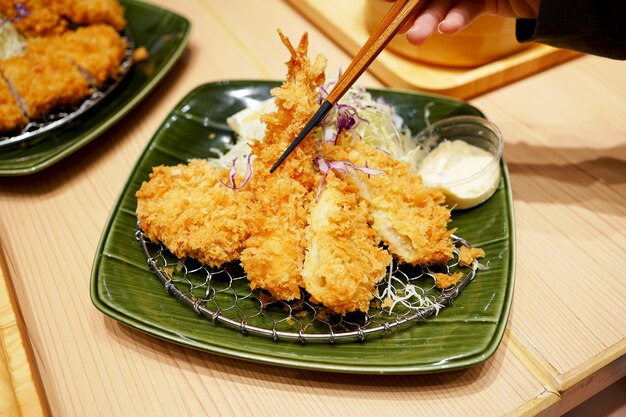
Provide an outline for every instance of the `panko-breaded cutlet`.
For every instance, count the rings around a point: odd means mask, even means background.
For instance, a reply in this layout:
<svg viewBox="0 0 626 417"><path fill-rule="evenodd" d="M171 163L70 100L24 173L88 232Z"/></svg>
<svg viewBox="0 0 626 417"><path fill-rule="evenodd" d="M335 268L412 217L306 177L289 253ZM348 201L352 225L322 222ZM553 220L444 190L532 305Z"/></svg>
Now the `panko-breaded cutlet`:
<svg viewBox="0 0 626 417"><path fill-rule="evenodd" d="M32 119L42 118L54 110L60 108L74 106L87 96L90 91L88 83L74 64L67 58L45 55L27 55L17 56L0 62L0 69L5 78L12 86L19 97L27 116Z"/></svg>
<svg viewBox="0 0 626 417"><path fill-rule="evenodd" d="M124 29L126 22L124 18L124 9L117 0L48 0L53 3L57 3L61 14L66 17L72 22L81 25L104 24L110 25L118 31Z"/></svg>
<svg viewBox="0 0 626 417"><path fill-rule="evenodd" d="M9 87L2 77L0 77L0 131L10 131L24 127L28 123L28 119L23 114L19 105L10 91Z"/></svg>
<svg viewBox="0 0 626 417"><path fill-rule="evenodd" d="M181 259L191 257L211 266L219 266L238 259L249 233L248 225L252 216L249 202L250 193L245 190L234 191L221 183L219 179L226 180L228 176L228 169L218 169L211 167L206 160L194 160L187 164L168 167L163 166L155 167L150 175L150 181L144 182L136 194L138 219L146 236L154 242L163 242L171 252Z"/></svg>
<svg viewBox="0 0 626 417"><path fill-rule="evenodd" d="M70 27L69 22L78 25L108 24L118 31L123 30L126 24L124 16L124 10L117 0L23 0L19 1L11 0L0 0L0 12L13 22L21 33L27 36L44 36L57 35L65 32Z"/></svg>
<svg viewBox="0 0 626 417"><path fill-rule="evenodd" d="M113 27L100 24L95 24L90 26L79 28L75 31L69 31L61 35L57 36L30 38L27 42L27 55L46 55L52 57L62 57L70 60L81 70L92 86L99 87L107 80L119 75L121 70L119 64L124 57L127 43Z"/></svg>
<svg viewBox="0 0 626 417"><path fill-rule="evenodd" d="M7 49L8 53L0 61L0 75L9 87L2 90L2 114L7 115L0 123L0 133L14 133L29 122L18 116L13 101L17 103L24 117L36 122L44 121L49 114L73 110L96 90L104 86L106 82L119 76L123 70L120 65L126 56L127 41L119 32L125 28L124 10L117 0L0 0L0 14L3 18L2 25L12 25L11 45L26 44L24 48Z"/></svg>

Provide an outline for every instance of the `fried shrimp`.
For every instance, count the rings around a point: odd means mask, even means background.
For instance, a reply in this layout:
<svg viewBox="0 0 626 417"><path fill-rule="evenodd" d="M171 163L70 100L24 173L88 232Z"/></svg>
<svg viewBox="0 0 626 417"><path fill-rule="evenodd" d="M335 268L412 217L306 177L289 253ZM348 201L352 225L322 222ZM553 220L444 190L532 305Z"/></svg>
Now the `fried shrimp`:
<svg viewBox="0 0 626 417"><path fill-rule="evenodd" d="M263 288L279 299L288 300L300 298L301 275L305 247L304 230L306 226L307 206L301 203L309 199L307 190L301 184L289 178L278 177L265 187L256 187L253 205L254 218L250 226L251 236L245 241L241 259L241 263L247 275L251 288Z"/></svg>
<svg viewBox="0 0 626 417"><path fill-rule="evenodd" d="M307 235L308 240L306 257L302 274L305 288L311 295L311 299L324 305L336 313L341 314L358 310L367 311L374 294L376 284L382 279L391 260L390 254L379 246L375 233L368 225L370 220L366 203L358 198L358 189L349 183L342 181L330 172L325 181L325 186L317 202L312 204Z"/></svg>
<svg viewBox="0 0 626 417"><path fill-rule="evenodd" d="M252 143L253 164L255 173L250 185L255 190L253 203L255 218L251 226L251 237L246 241L241 262L252 288L263 288L279 299L288 300L300 298L301 276L306 244L304 231L307 225L308 208L313 197L311 190L321 176L311 162L317 151L317 143L309 136L281 169L270 175L269 169L317 108L317 90L324 81L325 60L319 56L312 64L308 57L308 36L304 34L296 50L283 34L279 32L281 39L292 55L287 63L288 72L286 81L282 86L271 90L279 110L264 116L262 120L267 126L265 137Z"/></svg>

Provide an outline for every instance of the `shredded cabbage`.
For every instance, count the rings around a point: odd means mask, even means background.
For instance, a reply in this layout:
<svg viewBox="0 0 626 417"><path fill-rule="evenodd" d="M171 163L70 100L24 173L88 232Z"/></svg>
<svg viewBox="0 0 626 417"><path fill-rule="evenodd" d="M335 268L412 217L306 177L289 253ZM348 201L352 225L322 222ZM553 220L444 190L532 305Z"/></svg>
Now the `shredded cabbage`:
<svg viewBox="0 0 626 417"><path fill-rule="evenodd" d="M395 108L381 98L374 100L371 94L361 87L352 87L334 107L314 132L314 137L321 141L335 142L341 130L348 130L361 137L364 141L390 155L396 159L410 164L413 169L417 172L419 162L423 157L424 152L421 147L416 145L409 129L404 125L404 121L396 112ZM265 132L265 125L260 121L261 115L276 110L273 97L256 105L245 109L233 115L227 119L227 123L238 137L236 144L232 145L228 152L216 159L211 160L212 164L218 167L231 167L233 159L237 158L236 169L240 172L244 172L246 168L246 159L250 151L250 142L255 139L262 140ZM320 89L320 103L325 99L334 82Z"/></svg>
<svg viewBox="0 0 626 417"><path fill-rule="evenodd" d="M23 35L20 34L10 20L0 14L0 59L4 60L14 56L20 55L24 53L26 49L26 41Z"/></svg>

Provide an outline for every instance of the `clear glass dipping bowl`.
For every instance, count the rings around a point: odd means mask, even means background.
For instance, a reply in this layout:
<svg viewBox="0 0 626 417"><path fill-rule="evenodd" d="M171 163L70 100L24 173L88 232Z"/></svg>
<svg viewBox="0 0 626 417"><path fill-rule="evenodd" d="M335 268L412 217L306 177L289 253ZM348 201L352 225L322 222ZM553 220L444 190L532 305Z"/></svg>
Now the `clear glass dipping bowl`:
<svg viewBox="0 0 626 417"><path fill-rule="evenodd" d="M504 146L502 134L495 124L483 118L472 116L456 116L435 122L417 134L417 143L423 148L418 165L425 185L440 189L445 194L448 205L454 209L467 209L481 204L494 194L500 183L500 164Z"/></svg>

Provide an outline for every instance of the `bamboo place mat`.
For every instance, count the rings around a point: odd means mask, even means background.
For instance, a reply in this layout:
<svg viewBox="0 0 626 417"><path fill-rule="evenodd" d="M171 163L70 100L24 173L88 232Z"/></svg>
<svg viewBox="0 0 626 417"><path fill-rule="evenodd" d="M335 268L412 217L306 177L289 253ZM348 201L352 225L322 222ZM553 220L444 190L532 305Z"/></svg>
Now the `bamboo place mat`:
<svg viewBox="0 0 626 417"><path fill-rule="evenodd" d="M0 417L36 417L49 415L40 389L41 385L36 382L36 370L21 317L16 303L11 282L8 281L8 275L2 258L0 256Z"/></svg>
<svg viewBox="0 0 626 417"><path fill-rule="evenodd" d="M478 67L466 69L448 68L425 64L405 58L388 51L383 51L371 65L369 71L390 87L404 88L451 96L464 99L470 98L521 79L581 55L577 52L540 45L535 45L520 52ZM286 0L293 7L310 20L350 54L355 55L368 38L369 34L366 25L365 0Z"/></svg>

